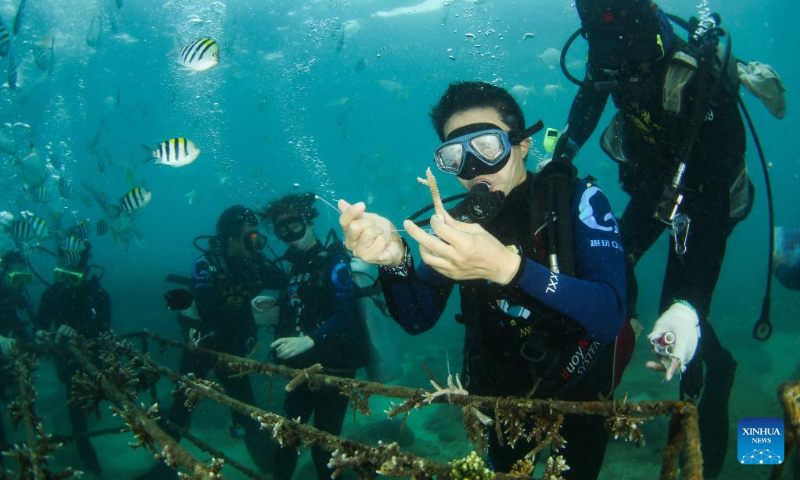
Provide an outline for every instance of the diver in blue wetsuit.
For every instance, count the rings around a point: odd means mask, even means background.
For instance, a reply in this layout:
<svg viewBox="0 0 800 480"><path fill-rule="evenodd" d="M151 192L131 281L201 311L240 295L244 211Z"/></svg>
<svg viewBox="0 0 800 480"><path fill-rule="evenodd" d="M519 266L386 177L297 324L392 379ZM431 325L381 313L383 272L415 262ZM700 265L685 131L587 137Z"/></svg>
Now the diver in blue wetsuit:
<svg viewBox="0 0 800 480"><path fill-rule="evenodd" d="M415 267L409 248L389 220L365 211L365 204L339 203L347 248L364 261L381 265L380 278L392 316L409 334L420 334L438 322L454 287L460 290L461 312L456 318L466 326L463 366L463 385L472 395L513 396L588 401L610 396L631 353L615 347L618 337L632 344L632 334L625 316L625 261L618 226L605 196L592 180L573 180L566 191L565 213L560 224L548 213L546 176L526 170L525 161L531 142L529 138L541 125L526 129L521 108L505 90L483 82L452 83L430 114L442 143L434 156L439 170L454 175L470 194L444 217L436 214L430 221L435 237L407 220L402 227L420 244L422 263ZM564 455L571 469L563 475L567 478L596 478L601 466L608 437L602 417L566 416L562 431L568 443ZM489 429L489 457L495 470L506 472L534 446L520 441L512 448L497 439L495 429ZM551 241L559 225L572 229L571 239L560 238L556 256ZM571 255L575 257L567 275L555 259L567 259ZM459 207L475 200L481 208Z"/></svg>
<svg viewBox="0 0 800 480"><path fill-rule="evenodd" d="M295 368L306 368L318 363L323 365L324 373L346 378L354 378L356 369L366 365L369 348L365 328L356 311L356 287L352 279L349 256L340 241L334 239L325 245L315 237L312 225L318 212L312 205L315 200L313 192L302 195L288 195L269 204L265 209L264 216L273 225L275 233L289 248L283 258L292 264L288 284L281 294L279 301L280 313L275 332L276 339L271 345L276 362ZM341 432L349 400L336 387L321 386L312 390L304 383L286 394L283 414L288 418L300 418L301 422L308 422L313 412L315 428L337 435ZM292 478L298 458L295 446L286 446L276 452L274 475L275 480L288 480ZM318 479L330 478L333 470L329 468L330 454L317 446L312 446L311 453Z"/></svg>

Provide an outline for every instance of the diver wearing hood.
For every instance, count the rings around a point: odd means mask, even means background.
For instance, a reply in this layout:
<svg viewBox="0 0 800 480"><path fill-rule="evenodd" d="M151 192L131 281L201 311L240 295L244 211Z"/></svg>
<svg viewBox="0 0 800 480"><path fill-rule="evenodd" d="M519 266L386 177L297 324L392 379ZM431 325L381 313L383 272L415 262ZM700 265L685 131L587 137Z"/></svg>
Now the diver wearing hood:
<svg viewBox="0 0 800 480"><path fill-rule="evenodd" d="M736 365L730 352L722 347L708 320L712 296L723 261L727 238L752 207L753 188L745 166L745 131L737 106L738 93L733 62L718 57L718 17L711 16L699 24L687 43L676 36L666 15L650 0L577 0L576 4L589 49L586 76L569 112L567 136L574 147L572 154L555 153L568 159L587 141L598 124L610 94L618 112L601 138L601 147L619 166L619 177L623 190L631 196L620 223L629 267L628 313L635 317L637 291L633 268L666 228L670 231L671 241L659 310L662 314L649 337L664 365L651 362L650 366L667 371L667 381L679 370L686 371L681 380L681 395L698 398L703 384L701 361L706 363L705 390L699 405L705 477L719 476L727 449L727 406ZM668 351L658 346L668 332L675 334L675 345Z"/></svg>
<svg viewBox="0 0 800 480"><path fill-rule="evenodd" d="M179 319L187 341L194 345L220 352L241 356L248 356L257 345L258 323L252 302L265 290L279 290L285 281L285 274L271 263L262 252L266 245L266 237L259 232L260 220L254 211L241 205L233 205L222 212L216 226L216 234L208 239L210 247L193 263L188 292L184 290L172 290L165 295L169 309L180 310ZM183 375L191 373L204 378L212 369L227 395L248 404L256 404L250 380L247 376L235 376L231 370L219 362L185 351L181 358L179 371ZM263 431L255 420L232 410L231 435L235 438L243 437L249 454L260 471L268 473L272 470L271 452L274 447L267 432ZM164 427L175 438L180 439L184 430L191 426L191 413L184 404L185 397L182 393L175 396L171 409L165 417L171 422ZM140 478L155 478L159 476L175 476L162 462Z"/></svg>
<svg viewBox="0 0 800 480"><path fill-rule="evenodd" d="M318 363L323 365L325 373L347 378L355 378L355 370L366 365L370 346L364 324L358 316L356 308L356 286L353 282L349 256L337 238L324 246L313 232L313 220L319 213L313 205L316 197L312 192L301 195L291 194L269 203L263 215L273 227L275 235L289 247L283 258L290 263L289 281L279 297L280 315L275 331L275 340L271 345L273 357L277 363L296 368L306 368ZM312 390L305 383L285 395L284 416L307 423L313 412L315 428L337 435L341 432L349 400L334 387L322 386ZM297 450L290 445L276 451L274 478L278 480L291 480L298 459ZM314 445L311 454L318 479L329 478L334 471L328 467L330 453Z"/></svg>
<svg viewBox="0 0 800 480"><path fill-rule="evenodd" d="M366 205L339 202L347 249L366 262L380 265L380 280L393 319L412 336L429 330L440 320L454 287L460 290L461 307L456 319L465 325L462 382L471 395L512 396L587 401L611 395L629 356L614 348L615 340L630 332L625 319L625 262L616 221L602 192L593 181L571 178L565 193L568 214L555 218L541 197L548 197L547 177L527 171L525 161L531 142L527 137L540 126L526 129L521 108L506 90L483 82L452 83L431 112L435 130L442 141L434 156L438 169L454 176L472 195L494 194L490 216L466 223L436 215L429 222L436 236L430 235L410 221L403 222L406 232L420 244L422 262L415 267L410 249L389 219L365 211ZM566 415L561 431L570 446L563 452L571 469L563 474L565 478L597 478L609 436L600 417ZM489 458L494 471L507 472L535 446L521 439L512 449L489 428ZM551 250L549 239L564 225L569 226L570 235L558 238L558 251ZM559 264L564 250L574 254L573 265Z"/></svg>

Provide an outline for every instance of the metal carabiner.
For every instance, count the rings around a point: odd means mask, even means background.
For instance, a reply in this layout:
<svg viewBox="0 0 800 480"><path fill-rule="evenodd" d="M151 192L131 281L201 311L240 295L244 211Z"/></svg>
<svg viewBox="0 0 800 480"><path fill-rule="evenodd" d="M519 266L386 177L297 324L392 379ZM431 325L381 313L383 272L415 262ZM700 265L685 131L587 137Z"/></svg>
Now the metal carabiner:
<svg viewBox="0 0 800 480"><path fill-rule="evenodd" d="M687 250L688 239L690 231L691 220L686 214L677 214L670 225L670 230L673 238L675 251L677 255L681 256L685 254Z"/></svg>

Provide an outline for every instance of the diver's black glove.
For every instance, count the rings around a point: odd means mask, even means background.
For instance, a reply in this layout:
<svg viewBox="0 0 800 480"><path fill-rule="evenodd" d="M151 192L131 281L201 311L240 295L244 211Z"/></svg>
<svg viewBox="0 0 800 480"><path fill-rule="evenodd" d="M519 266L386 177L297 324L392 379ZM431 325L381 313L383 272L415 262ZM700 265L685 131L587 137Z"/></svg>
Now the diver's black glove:
<svg viewBox="0 0 800 480"><path fill-rule="evenodd" d="M572 140L565 130L559 137L554 148L552 158L555 161L559 161L564 163L571 164L581 147L573 140Z"/></svg>
<svg viewBox="0 0 800 480"><path fill-rule="evenodd" d="M190 292L184 289L174 289L176 290L171 290L164 294L164 298L167 303L167 309L175 311L188 309L192 304L194 300Z"/></svg>

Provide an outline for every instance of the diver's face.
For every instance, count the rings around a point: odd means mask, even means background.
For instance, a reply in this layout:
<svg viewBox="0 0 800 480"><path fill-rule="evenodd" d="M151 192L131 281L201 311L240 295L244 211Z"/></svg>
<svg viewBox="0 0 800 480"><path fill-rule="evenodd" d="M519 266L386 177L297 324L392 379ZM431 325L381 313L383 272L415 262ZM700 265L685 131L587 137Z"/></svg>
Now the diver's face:
<svg viewBox="0 0 800 480"><path fill-rule="evenodd" d="M316 242L316 238L314 234L313 229L308 222L300 217L286 217L276 219L275 224L281 226L276 228L278 237L288 246L304 251L312 247ZM303 235L298 237L301 233Z"/></svg>
<svg viewBox="0 0 800 480"><path fill-rule="evenodd" d="M254 253L246 247L245 240L252 232L257 232L257 228L254 226L246 224L242 228L238 236L229 238L228 245L228 255L230 256L242 258L254 258Z"/></svg>
<svg viewBox="0 0 800 480"><path fill-rule="evenodd" d="M498 172L490 174L484 174L468 180L458 177L458 181L469 191L476 183L483 182L488 183L491 187L490 192L501 191L506 195L524 181L526 177L526 170L523 160L527 154L531 141L527 139L518 145L513 145L511 149L511 157L504 167ZM489 107L482 107L461 111L448 118L444 125L444 133L445 137L455 130L464 126L481 123L488 123L496 125L506 132L510 132L510 127L502 121L499 113L496 109Z"/></svg>

